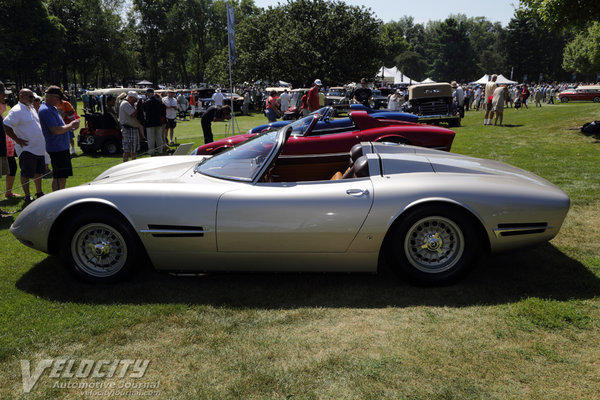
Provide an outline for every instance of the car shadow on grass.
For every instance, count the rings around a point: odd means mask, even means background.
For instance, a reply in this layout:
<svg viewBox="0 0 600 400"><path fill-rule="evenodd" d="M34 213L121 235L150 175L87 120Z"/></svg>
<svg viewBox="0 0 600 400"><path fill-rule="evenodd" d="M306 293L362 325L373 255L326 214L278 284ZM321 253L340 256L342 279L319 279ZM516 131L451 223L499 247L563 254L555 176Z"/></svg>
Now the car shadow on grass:
<svg viewBox="0 0 600 400"><path fill-rule="evenodd" d="M582 264L570 258L549 244L518 252L484 258L473 272L456 284L443 287L424 288L412 286L385 268L378 275L294 273L221 273L196 276L178 276L150 271L143 271L127 281L115 284L94 285L81 282L70 275L57 258L49 257L32 268L19 279L16 285L18 289L52 301L92 304L127 304L180 303L217 306L288 309L303 307L356 307L360 308L401 307L420 305L454 307L511 303L529 297L560 300L593 298L600 295L600 279Z"/></svg>

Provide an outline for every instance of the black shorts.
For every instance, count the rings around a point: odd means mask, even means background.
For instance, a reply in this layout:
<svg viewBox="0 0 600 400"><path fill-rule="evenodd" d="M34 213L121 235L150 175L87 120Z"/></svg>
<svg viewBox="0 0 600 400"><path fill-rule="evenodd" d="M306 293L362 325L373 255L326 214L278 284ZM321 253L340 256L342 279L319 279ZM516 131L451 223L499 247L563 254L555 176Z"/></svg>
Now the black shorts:
<svg viewBox="0 0 600 400"><path fill-rule="evenodd" d="M71 156L68 149L63 151L53 152L49 152L49 156L50 155L53 174L53 178L67 178L73 175L72 171Z"/></svg>
<svg viewBox="0 0 600 400"><path fill-rule="evenodd" d="M167 117L166 122L166 128L175 128L176 126L176 120L174 119L168 119Z"/></svg>
<svg viewBox="0 0 600 400"><path fill-rule="evenodd" d="M37 174L43 174L45 171L45 157L43 156L35 155L27 151L22 151L19 157L19 166L21 170L20 176L32 179Z"/></svg>
<svg viewBox="0 0 600 400"><path fill-rule="evenodd" d="M8 176L16 176L17 166L16 158L13 156L9 156L8 159L9 171Z"/></svg>

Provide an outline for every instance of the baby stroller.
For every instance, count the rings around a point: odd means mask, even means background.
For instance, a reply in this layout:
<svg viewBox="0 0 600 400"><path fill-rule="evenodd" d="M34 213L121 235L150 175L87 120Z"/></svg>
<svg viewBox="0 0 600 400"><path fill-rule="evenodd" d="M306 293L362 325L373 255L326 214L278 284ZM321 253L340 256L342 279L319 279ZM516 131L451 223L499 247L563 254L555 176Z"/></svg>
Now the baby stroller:
<svg viewBox="0 0 600 400"><path fill-rule="evenodd" d="M514 103L514 108L516 109L520 109L522 104L522 101L520 96L517 96L517 97Z"/></svg>

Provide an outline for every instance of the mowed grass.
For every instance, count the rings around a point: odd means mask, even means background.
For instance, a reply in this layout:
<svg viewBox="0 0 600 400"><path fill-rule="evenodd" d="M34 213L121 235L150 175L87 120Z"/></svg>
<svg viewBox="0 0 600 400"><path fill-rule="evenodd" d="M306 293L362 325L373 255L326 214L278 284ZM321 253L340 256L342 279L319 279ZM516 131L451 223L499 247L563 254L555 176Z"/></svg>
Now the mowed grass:
<svg viewBox="0 0 600 400"><path fill-rule="evenodd" d="M23 393L19 359L32 360L32 369L39 360L50 358L95 359L150 359L150 365L142 382L160 382L158 399L282 399L595 399L600 391L600 221L598 214L600 189L600 149L597 137L583 135L572 128L600 118L600 105L591 103L569 103L517 111L510 109L505 112L505 127L483 126L483 112L468 112L452 146L454 152L503 161L533 171L561 187L572 197L572 207L560 234L549 244L483 259L471 275L456 285L438 288L418 288L406 284L385 271L378 275L262 274L211 274L194 277L179 277L151 272L140 273L134 280L114 285L89 285L73 280L58 260L20 245L8 231L10 220L1 220L0 232L0 399L85 398L81 390L53 388L55 381L69 381L50 377L47 370L30 394ZM86 182L121 159L81 155L73 160L77 169L68 186ZM179 142L203 143L199 120L180 123L175 131ZM238 119L242 132L267 120L260 115ZM225 123L214 124L215 137L226 134ZM18 209L21 203L3 201L0 207ZM75 382L120 380L89 378ZM144 396L119 395L110 398L135 398Z"/></svg>

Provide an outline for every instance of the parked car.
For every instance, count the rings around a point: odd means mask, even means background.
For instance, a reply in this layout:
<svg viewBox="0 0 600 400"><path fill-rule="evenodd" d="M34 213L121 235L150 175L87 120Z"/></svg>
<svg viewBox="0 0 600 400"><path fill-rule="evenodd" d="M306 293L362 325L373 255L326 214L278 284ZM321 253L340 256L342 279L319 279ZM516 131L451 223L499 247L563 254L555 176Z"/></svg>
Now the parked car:
<svg viewBox="0 0 600 400"><path fill-rule="evenodd" d="M106 170L89 184L49 193L26 206L9 229L20 242L37 250L61 257L63 263L78 277L93 282L113 282L129 275L141 265L151 265L159 271L191 272L204 271L264 271L377 272L380 259L388 259L391 267L414 281L425 284L445 284L462 276L473 266L481 251L499 252L546 242L558 233L569 208L569 197L557 187L532 173L502 163L411 146L364 142L357 145L339 161L328 156L286 157L283 151L294 138L294 125L257 135L242 144L213 157L180 156L148 158L124 163Z"/></svg>
<svg viewBox="0 0 600 400"><path fill-rule="evenodd" d="M377 89L373 89L372 92L372 99L370 102L371 108L375 109L386 108L387 108L388 100L387 96L382 95L382 94L381 90Z"/></svg>
<svg viewBox="0 0 600 400"><path fill-rule="evenodd" d="M431 83L414 85L409 87L409 96L408 105L402 110L417 115L420 122L435 123L446 122L451 127L455 127L460 126L461 119L453 102L451 85L448 83Z"/></svg>
<svg viewBox="0 0 600 400"><path fill-rule="evenodd" d="M337 114L346 113L350 112L350 95L348 91L343 87L332 87L325 93L325 106L331 106L335 108Z"/></svg>
<svg viewBox="0 0 600 400"><path fill-rule="evenodd" d="M587 86L580 86L573 89L569 89L559 93L558 96L561 101L565 103L571 101L587 101L600 102L600 86L592 85Z"/></svg>
<svg viewBox="0 0 600 400"><path fill-rule="evenodd" d="M418 117L412 114L397 112L386 110L376 110L366 107L361 104L352 104L350 107L351 111L365 111L369 114L378 119L387 119L410 122L418 122ZM260 125L250 129L247 133L259 133L265 130L282 127L293 122L289 120L281 120L270 123ZM332 107L323 107L311 114L319 114L320 122L327 118L334 121L334 118L337 114L337 110ZM349 117L344 118L335 119L337 128L338 127L346 126L350 128L354 125L353 124ZM316 129L320 129L319 125Z"/></svg>
<svg viewBox="0 0 600 400"><path fill-rule="evenodd" d="M345 154L353 145L362 141L389 142L410 144L449 151L453 141L455 133L449 129L403 121L381 118L375 118L363 111L352 112L349 118L333 119L334 108L325 107L315 113L292 123L292 136L283 154L287 155L320 154ZM198 147L192 154L197 155L216 154L251 138L259 133L279 128L272 125L255 132L251 130L245 134L228 137Z"/></svg>
<svg viewBox="0 0 600 400"><path fill-rule="evenodd" d="M223 104L231 106L231 102L233 99L233 112L241 112L243 104L243 96L238 95L237 93L223 92L224 100ZM201 99L202 107L196 111L200 115L204 114L204 113L210 106L214 105L214 101L211 96L207 98L197 97ZM214 95L214 89L212 89L213 93ZM202 94L197 95L201 96Z"/></svg>

